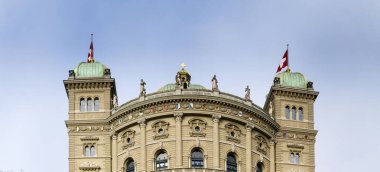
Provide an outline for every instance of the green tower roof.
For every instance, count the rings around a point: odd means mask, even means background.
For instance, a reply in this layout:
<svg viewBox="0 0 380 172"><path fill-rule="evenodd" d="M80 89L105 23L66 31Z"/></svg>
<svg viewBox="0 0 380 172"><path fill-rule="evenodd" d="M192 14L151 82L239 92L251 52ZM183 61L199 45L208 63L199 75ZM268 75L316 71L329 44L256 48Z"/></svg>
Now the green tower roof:
<svg viewBox="0 0 380 172"><path fill-rule="evenodd" d="M104 69L108 68L100 62L96 62L92 63L81 62L81 63L77 65L78 66L74 69L75 75L75 77L103 77L104 75Z"/></svg>
<svg viewBox="0 0 380 172"><path fill-rule="evenodd" d="M303 74L302 74L298 72L291 72L286 71L276 75L276 77L280 78L280 85L283 86L292 87L303 88L307 88L307 81Z"/></svg>
<svg viewBox="0 0 380 172"><path fill-rule="evenodd" d="M171 84L167 84L159 89L158 92L165 92L174 91L176 88L176 84L172 83ZM190 84L190 86L186 89L189 90L207 90L204 86L196 84Z"/></svg>

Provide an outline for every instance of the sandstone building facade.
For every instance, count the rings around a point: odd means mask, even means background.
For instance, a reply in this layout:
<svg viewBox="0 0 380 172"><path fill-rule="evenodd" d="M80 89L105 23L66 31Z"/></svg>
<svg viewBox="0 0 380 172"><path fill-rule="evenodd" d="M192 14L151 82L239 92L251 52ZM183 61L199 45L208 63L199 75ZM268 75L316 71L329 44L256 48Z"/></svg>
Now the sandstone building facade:
<svg viewBox="0 0 380 172"><path fill-rule="evenodd" d="M275 76L264 106L260 107L252 102L250 98L250 89L246 87L246 96L242 98L219 90L216 77L213 78L210 89L203 86L191 83L191 76L183 66L177 73L173 84L167 84L155 92L147 94L145 88L145 82L141 79L140 95L134 99L119 105L117 98L117 92L115 79L111 77L111 70L99 62L89 63L81 62L74 70L70 70L68 79L64 83L69 102L68 120L66 122L69 140L69 172L137 172L160 171L187 172L218 172L222 171L237 172L315 172L315 139L317 132L314 128L314 103L319 93L314 91L312 82L307 81L301 73L286 71Z"/></svg>

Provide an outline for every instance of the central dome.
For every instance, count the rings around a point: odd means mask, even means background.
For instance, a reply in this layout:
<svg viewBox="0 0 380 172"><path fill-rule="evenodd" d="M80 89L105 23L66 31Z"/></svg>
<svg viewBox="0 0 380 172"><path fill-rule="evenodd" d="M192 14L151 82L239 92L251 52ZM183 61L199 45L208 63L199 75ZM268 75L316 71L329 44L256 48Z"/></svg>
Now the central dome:
<svg viewBox="0 0 380 172"><path fill-rule="evenodd" d="M174 91L176 88L176 84L174 83L169 83L171 84L167 84L159 89L158 88L158 92L167 92ZM189 90L207 90L204 86L197 84L190 84L188 88L186 89Z"/></svg>

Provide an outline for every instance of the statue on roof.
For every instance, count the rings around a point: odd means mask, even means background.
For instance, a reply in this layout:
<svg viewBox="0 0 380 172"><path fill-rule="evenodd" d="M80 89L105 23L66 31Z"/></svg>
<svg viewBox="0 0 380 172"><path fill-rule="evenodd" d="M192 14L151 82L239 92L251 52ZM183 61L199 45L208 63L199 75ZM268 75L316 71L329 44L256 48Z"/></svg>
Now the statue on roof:
<svg viewBox="0 0 380 172"><path fill-rule="evenodd" d="M247 85L246 89L245 90L246 94L245 95L245 100L247 101L251 101L250 90L249 86Z"/></svg>
<svg viewBox="0 0 380 172"><path fill-rule="evenodd" d="M112 104L113 102L113 108L116 109L117 109L118 105L118 98L116 94L114 94Z"/></svg>
<svg viewBox="0 0 380 172"><path fill-rule="evenodd" d="M146 83L142 80L144 79L141 79L140 86L140 96L145 96L146 95L146 91L145 87Z"/></svg>
<svg viewBox="0 0 380 172"><path fill-rule="evenodd" d="M268 109L269 115L271 115L272 117L273 111L273 103L271 100L269 103L269 111Z"/></svg>
<svg viewBox="0 0 380 172"><path fill-rule="evenodd" d="M217 75L214 75L211 81L212 81L212 91L219 91L218 86L218 82L216 76Z"/></svg>

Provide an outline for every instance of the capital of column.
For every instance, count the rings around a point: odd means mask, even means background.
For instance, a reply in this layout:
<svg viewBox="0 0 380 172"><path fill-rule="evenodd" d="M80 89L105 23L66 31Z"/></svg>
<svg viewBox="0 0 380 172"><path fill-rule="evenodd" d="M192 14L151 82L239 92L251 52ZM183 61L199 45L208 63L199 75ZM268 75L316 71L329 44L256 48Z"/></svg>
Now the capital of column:
<svg viewBox="0 0 380 172"><path fill-rule="evenodd" d="M175 114L174 112L174 116L176 120L177 121L182 121L183 112L176 112Z"/></svg>
<svg viewBox="0 0 380 172"><path fill-rule="evenodd" d="M221 115L219 114L214 114L212 115L213 121L213 123L218 123L221 117Z"/></svg>
<svg viewBox="0 0 380 172"><path fill-rule="evenodd" d="M141 127L145 127L146 125L146 120L147 119L143 118L137 121L137 122L140 126Z"/></svg>
<svg viewBox="0 0 380 172"><path fill-rule="evenodd" d="M117 140L118 136L114 133L113 135L112 133L112 140Z"/></svg>
<svg viewBox="0 0 380 172"><path fill-rule="evenodd" d="M246 130L247 132L251 132L252 130L253 128L254 130L254 125L252 124L246 124Z"/></svg>

